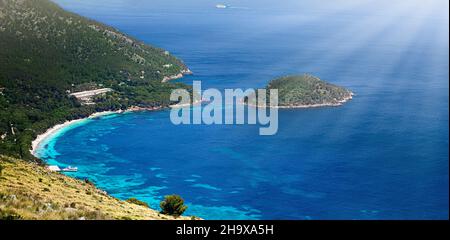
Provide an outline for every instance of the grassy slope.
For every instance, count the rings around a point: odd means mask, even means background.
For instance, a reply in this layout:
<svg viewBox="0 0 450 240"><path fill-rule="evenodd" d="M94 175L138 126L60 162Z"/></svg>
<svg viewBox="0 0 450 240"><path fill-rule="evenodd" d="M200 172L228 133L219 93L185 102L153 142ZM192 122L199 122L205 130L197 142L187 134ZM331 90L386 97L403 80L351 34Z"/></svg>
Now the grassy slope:
<svg viewBox="0 0 450 240"><path fill-rule="evenodd" d="M2 169L0 176L0 219L74 219L174 219L173 217L160 214L156 211L145 207L119 200L108 195L102 191L89 184L63 175L58 173L52 173L42 166L35 164L0 155L0 165ZM180 217L176 219L191 219L187 217Z"/></svg>

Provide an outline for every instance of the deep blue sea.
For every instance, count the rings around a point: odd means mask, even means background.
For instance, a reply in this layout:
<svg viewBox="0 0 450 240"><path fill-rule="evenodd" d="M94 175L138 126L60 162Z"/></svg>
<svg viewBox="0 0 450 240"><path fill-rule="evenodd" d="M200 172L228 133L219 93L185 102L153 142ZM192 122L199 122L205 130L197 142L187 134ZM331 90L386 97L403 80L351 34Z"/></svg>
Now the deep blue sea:
<svg viewBox="0 0 450 240"><path fill-rule="evenodd" d="M273 136L258 136L259 126L251 125L173 125L169 118L170 110L105 116L99 119L84 121L61 131L43 144L38 154L52 164L77 166L80 171L68 175L92 180L101 188L121 199L133 197L146 201L157 210L164 195L176 193L185 199L189 207L186 214L211 219L449 219L449 1L403 1L341 0L337 1L297 0L228 0L224 1L202 0L181 1L169 0L55 0L64 8L115 27L147 43L166 49L183 60L196 75L180 80L190 84L195 80L201 80L204 88L235 88L262 87L272 78L289 74L310 73L330 82L347 87L357 94L355 98L344 106L312 109L279 110L279 132ZM228 3L228 9L216 9L215 4Z"/></svg>

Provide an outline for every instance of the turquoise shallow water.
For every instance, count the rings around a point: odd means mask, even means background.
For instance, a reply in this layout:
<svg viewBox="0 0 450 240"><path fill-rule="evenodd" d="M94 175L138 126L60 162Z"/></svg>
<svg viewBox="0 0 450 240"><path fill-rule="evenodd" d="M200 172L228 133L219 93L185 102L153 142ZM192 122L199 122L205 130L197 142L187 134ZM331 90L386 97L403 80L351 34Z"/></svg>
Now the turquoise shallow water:
<svg viewBox="0 0 450 240"><path fill-rule="evenodd" d="M196 75L180 81L203 80L203 87L230 88L262 87L271 78L286 74L309 72L333 83L348 87L358 95L343 107L279 111L279 134L263 137L258 135L258 126L243 125L175 126L169 120L169 110L112 115L80 122L49 139L37 153L51 164L78 166L80 172L68 174L76 177L92 179L99 187L119 198L138 197L157 209L164 194L182 194L189 206L187 213L210 219L448 219L448 78L448 2L435 0L428 3L397 1L339 1L326 4L322 1L228 1L235 9L217 10L210 1L132 1L57 0L64 8L111 25L144 41L164 48L183 59Z"/></svg>

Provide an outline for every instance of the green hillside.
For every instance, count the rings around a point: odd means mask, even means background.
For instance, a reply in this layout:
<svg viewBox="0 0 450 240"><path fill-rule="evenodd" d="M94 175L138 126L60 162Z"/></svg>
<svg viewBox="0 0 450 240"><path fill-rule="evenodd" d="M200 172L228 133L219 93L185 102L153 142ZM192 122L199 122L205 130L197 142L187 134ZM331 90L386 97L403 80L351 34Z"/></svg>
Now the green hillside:
<svg viewBox="0 0 450 240"><path fill-rule="evenodd" d="M34 159L29 152L31 140L38 134L57 123L86 116L96 111L125 109L131 106L168 106L171 88L187 87L181 84L162 83L163 78L189 72L187 67L179 60L164 50L149 46L112 28L69 12L62 9L49 0L0 0L0 153L28 159ZM96 97L93 105L83 105L68 93L109 87L115 91Z"/></svg>

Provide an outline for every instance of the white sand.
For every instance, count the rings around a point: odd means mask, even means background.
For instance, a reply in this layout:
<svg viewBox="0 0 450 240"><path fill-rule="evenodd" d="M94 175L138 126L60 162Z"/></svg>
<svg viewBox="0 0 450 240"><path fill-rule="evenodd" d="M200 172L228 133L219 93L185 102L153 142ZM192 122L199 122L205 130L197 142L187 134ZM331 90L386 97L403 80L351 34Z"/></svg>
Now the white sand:
<svg viewBox="0 0 450 240"><path fill-rule="evenodd" d="M37 138L33 141L32 142L32 147L30 151L32 155L36 156L35 153L41 142L50 137L62 129L67 127L71 125L89 118L94 118L98 117L117 113L121 113L123 111L106 111L102 112L94 113L87 118L68 121L67 121L62 124L55 125L55 126L49 129L44 133L37 136Z"/></svg>

